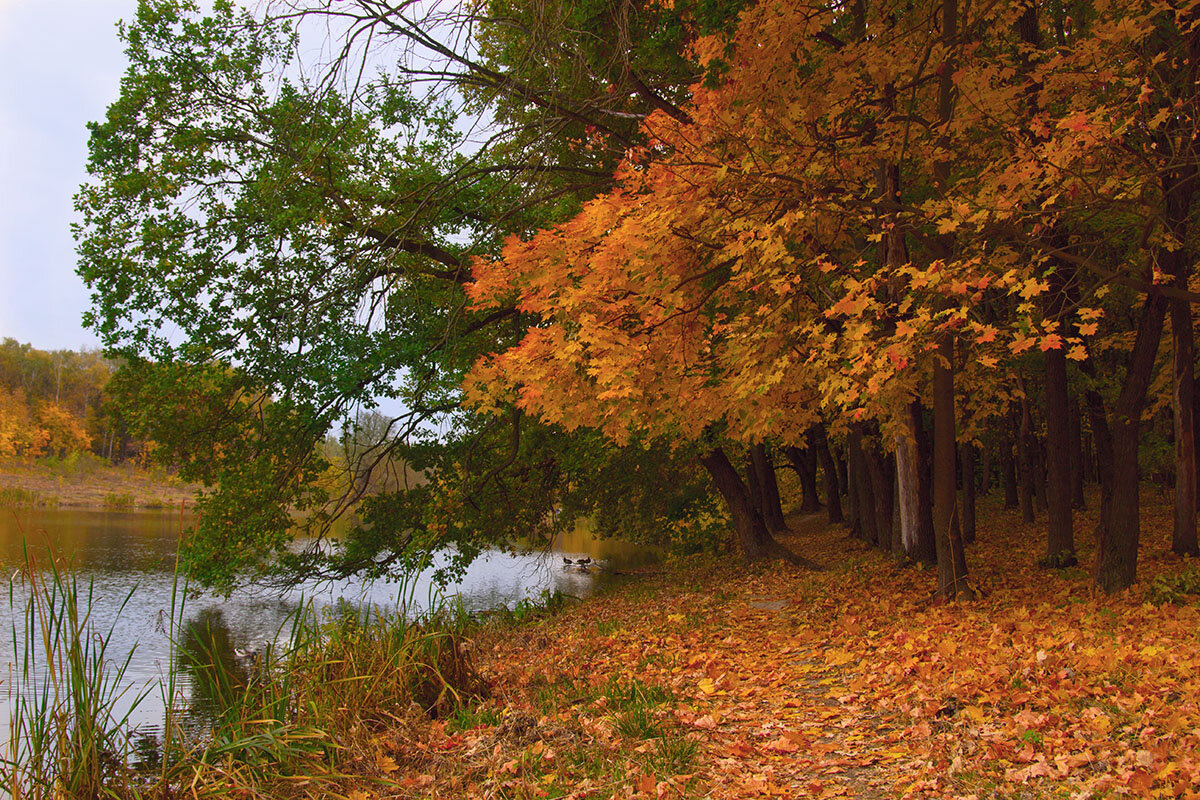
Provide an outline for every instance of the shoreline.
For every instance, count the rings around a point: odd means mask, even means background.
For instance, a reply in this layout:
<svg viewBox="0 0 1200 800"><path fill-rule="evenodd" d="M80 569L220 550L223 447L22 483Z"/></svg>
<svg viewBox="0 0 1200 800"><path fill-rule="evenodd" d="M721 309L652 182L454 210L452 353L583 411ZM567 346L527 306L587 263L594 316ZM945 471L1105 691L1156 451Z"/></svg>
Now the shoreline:
<svg viewBox="0 0 1200 800"><path fill-rule="evenodd" d="M0 461L0 508L61 508L136 511L154 511L175 509L194 501L199 487L182 481L159 468L144 468L128 463L114 465L88 454L62 459L11 458Z"/></svg>

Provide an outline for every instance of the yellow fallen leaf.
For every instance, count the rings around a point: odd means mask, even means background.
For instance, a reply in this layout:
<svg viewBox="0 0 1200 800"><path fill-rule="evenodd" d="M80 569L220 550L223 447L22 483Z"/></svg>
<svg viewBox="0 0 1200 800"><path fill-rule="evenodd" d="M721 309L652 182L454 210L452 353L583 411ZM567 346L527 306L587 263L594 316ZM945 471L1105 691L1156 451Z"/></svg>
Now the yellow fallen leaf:
<svg viewBox="0 0 1200 800"><path fill-rule="evenodd" d="M707 695L713 695L716 691L715 684L711 678L703 678L698 683L698 687Z"/></svg>
<svg viewBox="0 0 1200 800"><path fill-rule="evenodd" d="M986 715L981 707L972 705L973 706L968 706L963 709L963 714L976 723L980 723L984 721Z"/></svg>
<svg viewBox="0 0 1200 800"><path fill-rule="evenodd" d="M827 652L825 659L827 664L834 666L840 666L848 663L855 659L855 655L849 652L835 649Z"/></svg>

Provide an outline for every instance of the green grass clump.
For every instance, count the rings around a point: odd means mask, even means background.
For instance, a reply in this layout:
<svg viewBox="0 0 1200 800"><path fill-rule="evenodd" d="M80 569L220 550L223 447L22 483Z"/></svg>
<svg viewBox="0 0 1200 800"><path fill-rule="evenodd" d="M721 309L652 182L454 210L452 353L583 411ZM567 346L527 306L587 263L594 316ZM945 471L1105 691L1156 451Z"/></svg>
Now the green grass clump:
<svg viewBox="0 0 1200 800"><path fill-rule="evenodd" d="M5 487L0 489L0 508L11 508L28 507L32 508L45 507L53 508L59 506L59 498L54 495L44 495L36 491L24 489L17 487Z"/></svg>
<svg viewBox="0 0 1200 800"><path fill-rule="evenodd" d="M665 775L678 775L690 772L695 768L699 748L696 742L688 738L666 736L659 741L657 749L649 758L647 766L650 771Z"/></svg>
<svg viewBox="0 0 1200 800"><path fill-rule="evenodd" d="M120 493L110 492L105 495L101 503L105 509L116 510L130 510L135 506L136 499L131 493Z"/></svg>
<svg viewBox="0 0 1200 800"><path fill-rule="evenodd" d="M618 715L615 721L615 728L618 733L629 738L640 739L652 739L662 737L662 728L660 722L651 709L645 706L636 706Z"/></svg>

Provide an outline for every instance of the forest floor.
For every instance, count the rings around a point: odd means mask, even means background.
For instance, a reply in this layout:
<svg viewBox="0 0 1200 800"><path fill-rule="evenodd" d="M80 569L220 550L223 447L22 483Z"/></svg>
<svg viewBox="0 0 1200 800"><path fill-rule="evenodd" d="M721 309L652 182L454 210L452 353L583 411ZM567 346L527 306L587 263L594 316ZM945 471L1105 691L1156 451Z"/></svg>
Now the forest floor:
<svg viewBox="0 0 1200 800"><path fill-rule="evenodd" d="M524 625L486 628L473 642L475 662L492 689L489 699L460 707L444 719L414 721L380 734L352 770L371 782L343 784L339 795L359 800L375 797L904 798L1200 797L1200 608L1187 590L1200 590L1194 566L1169 554L1170 507L1146 507L1139 585L1112 597L1093 594L1086 568L1039 569L1043 526L1023 524L1018 512L998 510L994 495L982 506L978 538L968 555L976 601L947 604L934 599L935 570L903 565L826 525L823 516L794 518L789 546L827 567L823 572L796 571L778 564L747 567L727 560L688 563ZM1081 563L1091 563L1094 521L1094 510L1075 515Z"/></svg>
<svg viewBox="0 0 1200 800"><path fill-rule="evenodd" d="M159 468L142 468L131 463L113 464L88 454L78 454L65 459L47 458L7 458L0 460L0 506L68 507L107 508L120 510L178 508L181 502L191 503L198 488L182 482Z"/></svg>

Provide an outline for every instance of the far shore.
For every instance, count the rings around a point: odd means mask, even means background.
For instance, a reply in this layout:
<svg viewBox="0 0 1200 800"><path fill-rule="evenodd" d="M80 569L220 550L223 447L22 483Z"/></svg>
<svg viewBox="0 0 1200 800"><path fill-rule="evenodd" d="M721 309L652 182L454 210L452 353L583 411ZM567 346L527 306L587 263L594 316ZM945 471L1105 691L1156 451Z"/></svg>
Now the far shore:
<svg viewBox="0 0 1200 800"><path fill-rule="evenodd" d="M90 455L82 455L74 458L60 459L11 458L0 460L0 507L24 507L47 508L63 507L120 510L163 510L191 506L199 487L181 481L160 468L144 468L128 463L114 465Z"/></svg>

